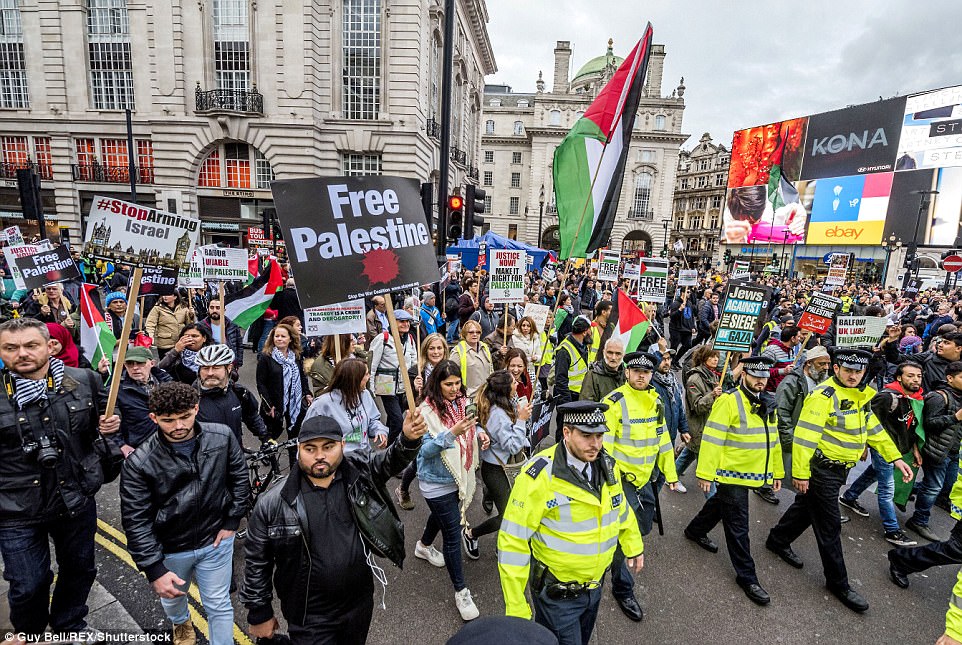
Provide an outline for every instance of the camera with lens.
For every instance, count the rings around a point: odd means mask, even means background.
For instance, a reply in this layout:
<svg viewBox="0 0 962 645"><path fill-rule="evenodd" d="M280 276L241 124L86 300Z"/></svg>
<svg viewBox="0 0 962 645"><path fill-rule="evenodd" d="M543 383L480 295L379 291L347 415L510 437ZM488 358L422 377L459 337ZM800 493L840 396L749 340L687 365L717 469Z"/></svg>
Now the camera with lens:
<svg viewBox="0 0 962 645"><path fill-rule="evenodd" d="M28 455L35 455L38 462L43 468L51 468L55 467L59 459L59 451L55 440L44 434L37 439L33 439L23 442L22 447L24 454Z"/></svg>

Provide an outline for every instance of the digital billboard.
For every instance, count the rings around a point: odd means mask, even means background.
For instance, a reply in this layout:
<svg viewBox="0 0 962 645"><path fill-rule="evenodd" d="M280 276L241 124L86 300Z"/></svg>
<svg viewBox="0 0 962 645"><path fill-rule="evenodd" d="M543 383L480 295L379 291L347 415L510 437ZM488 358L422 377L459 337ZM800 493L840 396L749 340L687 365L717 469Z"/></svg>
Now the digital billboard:
<svg viewBox="0 0 962 645"><path fill-rule="evenodd" d="M908 245L918 229L917 243L924 245L949 246L956 244L962 222L962 86L880 101L738 131L734 135L728 185L722 220L721 241L728 244L785 243L875 245L894 234Z"/></svg>

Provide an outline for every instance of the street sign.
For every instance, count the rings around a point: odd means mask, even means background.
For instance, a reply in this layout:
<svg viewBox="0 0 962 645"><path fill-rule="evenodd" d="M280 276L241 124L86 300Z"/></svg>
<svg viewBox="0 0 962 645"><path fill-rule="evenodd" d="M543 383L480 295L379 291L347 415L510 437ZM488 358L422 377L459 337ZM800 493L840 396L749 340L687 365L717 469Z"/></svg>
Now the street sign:
<svg viewBox="0 0 962 645"><path fill-rule="evenodd" d="M948 272L954 273L962 270L962 256L958 255L948 255L942 262L943 269Z"/></svg>

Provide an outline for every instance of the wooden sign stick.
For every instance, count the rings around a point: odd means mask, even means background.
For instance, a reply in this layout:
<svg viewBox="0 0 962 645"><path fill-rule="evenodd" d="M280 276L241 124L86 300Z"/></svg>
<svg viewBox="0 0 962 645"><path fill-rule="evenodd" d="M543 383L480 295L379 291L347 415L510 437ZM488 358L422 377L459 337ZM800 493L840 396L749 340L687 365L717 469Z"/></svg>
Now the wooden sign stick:
<svg viewBox="0 0 962 645"><path fill-rule="evenodd" d="M413 390L408 371L402 343L401 342L394 310L392 298L390 292L383 295L386 303L387 315L389 320L391 335L394 342L400 371L403 382L409 411L412 411L416 408Z"/></svg>
<svg viewBox="0 0 962 645"><path fill-rule="evenodd" d="M125 316L121 335L117 345L118 350L106 406L103 416L108 417L113 415L121 380L119 373L123 368L133 322L133 316L129 314ZM128 302L136 302L142 278L143 269L139 267L134 269L129 287Z"/></svg>

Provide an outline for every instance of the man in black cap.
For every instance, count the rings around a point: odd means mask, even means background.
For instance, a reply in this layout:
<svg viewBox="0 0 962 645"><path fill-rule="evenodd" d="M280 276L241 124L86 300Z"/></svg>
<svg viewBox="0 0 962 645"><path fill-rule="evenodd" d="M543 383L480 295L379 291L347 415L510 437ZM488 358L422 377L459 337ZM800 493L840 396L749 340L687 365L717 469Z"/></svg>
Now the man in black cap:
<svg viewBox="0 0 962 645"><path fill-rule="evenodd" d="M572 331L559 344L555 353L555 379L553 392L559 405L571 401L578 400L585 377L588 371L588 346L592 333L591 322L584 316L579 316L572 322ZM562 422L561 413L559 408L555 439L560 443L562 435Z"/></svg>
<svg viewBox="0 0 962 645"><path fill-rule="evenodd" d="M259 638L271 638L279 626L272 605L274 580L285 583L276 590L294 644L363 644L367 638L373 610L373 570L380 571L371 555L386 557L400 568L404 557L403 527L384 484L390 477L398 476L417 454L426 425L417 409L404 415L401 438L372 458L361 452L344 453L343 429L330 417L312 417L303 423L298 438L298 468L261 496L250 518L245 546L245 576L240 598L249 611L250 634Z"/></svg>
<svg viewBox="0 0 962 645"><path fill-rule="evenodd" d="M709 552L716 553L719 547L707 536L720 520L723 524L729 555L736 572L736 581L750 600L760 605L770 604L770 596L759 584L750 550L749 535L748 490L769 484L776 493L780 488L784 472L776 420L774 396L765 390L773 360L763 356L742 358L743 375L738 390L721 395L714 403L705 426L696 473L701 491L708 493L713 482L717 484L717 492L707 500L703 508L685 529L685 536Z"/></svg>
<svg viewBox="0 0 962 645"><path fill-rule="evenodd" d="M531 611L523 593L530 580L535 621L553 631L562 645L586 645L590 640L600 604L604 574L611 565L617 544L627 557L626 564L631 573L639 573L644 563L642 538L624 495L621 472L613 459L604 451L602 437L606 430L605 404L591 401L576 401L559 406L563 424L563 440L535 455L515 481L498 536L498 562L507 615L530 618Z"/></svg>
<svg viewBox="0 0 962 645"><path fill-rule="evenodd" d="M877 451L881 457L901 471L904 482L911 481L913 475L909 466L902 461L900 452L871 409L870 402L877 391L862 383L872 356L870 352L857 349L837 349L834 356L833 378L817 386L805 400L795 432L792 450L792 470L793 484L798 493L794 502L770 533L765 546L793 567L802 568L803 562L791 548L791 544L810 526L815 534L826 578L826 586L845 606L856 612L865 612L869 606L867 601L850 587L844 560L840 535L841 521L838 499L841 486L846 482L848 472L859 459L867 444Z"/></svg>

